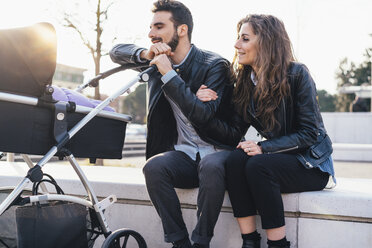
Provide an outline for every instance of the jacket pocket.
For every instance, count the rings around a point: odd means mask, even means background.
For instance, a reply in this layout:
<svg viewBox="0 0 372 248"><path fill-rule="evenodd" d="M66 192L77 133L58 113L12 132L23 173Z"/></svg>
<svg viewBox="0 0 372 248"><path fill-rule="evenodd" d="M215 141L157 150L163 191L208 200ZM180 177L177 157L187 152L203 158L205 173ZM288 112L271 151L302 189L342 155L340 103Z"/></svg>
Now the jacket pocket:
<svg viewBox="0 0 372 248"><path fill-rule="evenodd" d="M319 165L329 158L329 157L332 153L333 152L332 143L328 135L324 133L320 133L318 137L318 141L316 143L306 150L302 152L297 154L298 159L305 167L310 169L313 168L319 167Z"/></svg>
<svg viewBox="0 0 372 248"><path fill-rule="evenodd" d="M332 152L332 144L330 139L328 135L324 135L326 136L319 142L321 143L317 143L310 147L310 151L312 156L317 159L319 159L323 157L324 155L329 153ZM328 150L331 149L331 151Z"/></svg>

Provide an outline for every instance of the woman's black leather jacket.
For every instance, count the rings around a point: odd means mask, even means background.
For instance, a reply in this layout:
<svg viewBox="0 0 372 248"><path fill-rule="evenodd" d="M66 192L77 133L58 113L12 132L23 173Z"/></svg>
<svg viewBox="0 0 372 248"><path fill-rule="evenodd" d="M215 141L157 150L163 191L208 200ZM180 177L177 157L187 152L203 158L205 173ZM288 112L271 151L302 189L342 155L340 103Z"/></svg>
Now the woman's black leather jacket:
<svg viewBox="0 0 372 248"><path fill-rule="evenodd" d="M248 128L251 124L266 140L259 142L262 149L263 153L269 154L278 153L294 153L305 166L309 168L316 167L330 156L332 152L332 144L326 132L320 112L319 106L317 100L317 94L315 84L306 66L296 62L292 62L289 68L288 75L288 82L290 85L291 92L290 96L283 100L275 113L277 119L279 123L271 132L265 132L261 121L255 115L251 108L247 108L249 120L243 120L240 116L236 114L231 122L236 126L241 126L245 124ZM212 125L219 125L217 121Z"/></svg>

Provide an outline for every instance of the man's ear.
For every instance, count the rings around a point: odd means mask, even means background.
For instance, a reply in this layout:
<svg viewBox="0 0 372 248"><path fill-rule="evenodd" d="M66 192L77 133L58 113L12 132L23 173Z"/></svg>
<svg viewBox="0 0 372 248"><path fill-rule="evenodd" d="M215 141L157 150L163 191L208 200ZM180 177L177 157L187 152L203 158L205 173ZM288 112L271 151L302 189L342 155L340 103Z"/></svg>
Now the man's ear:
<svg viewBox="0 0 372 248"><path fill-rule="evenodd" d="M177 32L179 37L187 36L188 34L188 26L186 24L182 24L177 27Z"/></svg>

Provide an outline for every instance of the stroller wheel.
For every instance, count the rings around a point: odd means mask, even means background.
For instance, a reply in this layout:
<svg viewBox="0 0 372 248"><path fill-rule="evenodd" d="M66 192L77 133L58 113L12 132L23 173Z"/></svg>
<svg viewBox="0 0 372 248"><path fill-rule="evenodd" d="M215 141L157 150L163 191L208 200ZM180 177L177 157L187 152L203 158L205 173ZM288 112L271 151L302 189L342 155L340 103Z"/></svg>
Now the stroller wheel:
<svg viewBox="0 0 372 248"><path fill-rule="evenodd" d="M128 244L128 248L130 247L147 248L146 242L145 241L143 237L137 232L129 229L123 228L115 231L110 234L105 240L102 246L102 248L126 248Z"/></svg>

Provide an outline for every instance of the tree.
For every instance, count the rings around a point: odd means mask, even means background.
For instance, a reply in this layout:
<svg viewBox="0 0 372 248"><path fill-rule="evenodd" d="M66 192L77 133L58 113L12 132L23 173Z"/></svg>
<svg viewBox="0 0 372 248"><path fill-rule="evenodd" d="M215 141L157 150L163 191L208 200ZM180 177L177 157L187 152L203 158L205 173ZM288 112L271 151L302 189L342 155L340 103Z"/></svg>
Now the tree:
<svg viewBox="0 0 372 248"><path fill-rule="evenodd" d="M349 62L347 58L344 58L340 63L338 70L336 74L336 79L338 79L337 87L348 86L357 86L361 85L365 83L370 84L371 80L371 64L372 48L367 48L364 55L364 60L361 64L357 65L353 62ZM351 104L355 98L354 94L338 94L336 101L336 110L342 112L349 112Z"/></svg>
<svg viewBox="0 0 372 248"><path fill-rule="evenodd" d="M63 24L65 27L72 28L80 37L84 45L88 48L91 55L94 61L95 67L95 75L98 75L100 72L100 67L101 57L105 55L105 53L102 48L102 44L103 24L107 21L108 17L108 9L112 6L113 2L109 2L105 4L105 7L102 5L101 0L97 0L95 5L94 16L94 24L90 25L89 29L83 29L83 23L85 24L86 20L78 17L80 13L76 12L71 14L64 11ZM99 85L95 89L94 99L100 99ZM75 5L76 6L80 5L77 2ZM77 10L80 8L76 8Z"/></svg>
<svg viewBox="0 0 372 248"><path fill-rule="evenodd" d="M122 107L123 113L129 114L133 117L133 121L134 123L143 124L145 123L146 115L146 84L140 84L135 90L135 91L130 94L126 96L122 102Z"/></svg>
<svg viewBox="0 0 372 248"><path fill-rule="evenodd" d="M329 94L326 90L318 90L317 92L318 96L318 100L321 112L335 112L336 108L335 102L336 100L336 96L334 95Z"/></svg>

